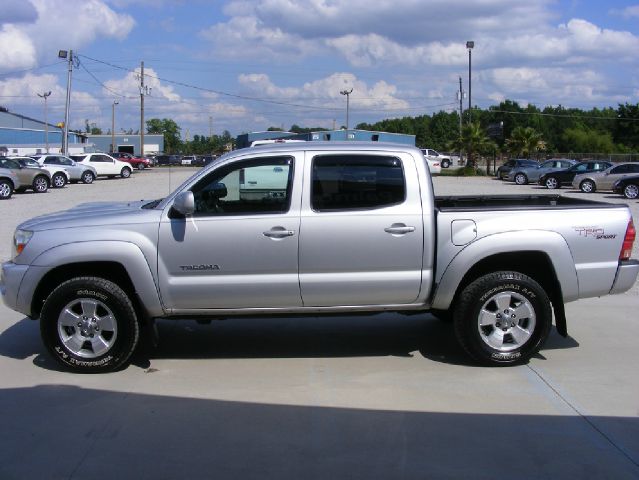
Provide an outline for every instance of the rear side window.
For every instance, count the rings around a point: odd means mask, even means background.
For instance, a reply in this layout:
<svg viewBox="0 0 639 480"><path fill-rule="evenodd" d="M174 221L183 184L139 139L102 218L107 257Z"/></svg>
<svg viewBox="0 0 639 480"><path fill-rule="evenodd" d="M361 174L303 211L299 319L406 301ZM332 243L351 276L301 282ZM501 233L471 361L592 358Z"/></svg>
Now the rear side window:
<svg viewBox="0 0 639 480"><path fill-rule="evenodd" d="M395 157L358 155L328 155L315 157L313 161L312 172L311 205L314 211L339 211L383 208L399 204L405 201L406 190L403 170L401 161Z"/></svg>

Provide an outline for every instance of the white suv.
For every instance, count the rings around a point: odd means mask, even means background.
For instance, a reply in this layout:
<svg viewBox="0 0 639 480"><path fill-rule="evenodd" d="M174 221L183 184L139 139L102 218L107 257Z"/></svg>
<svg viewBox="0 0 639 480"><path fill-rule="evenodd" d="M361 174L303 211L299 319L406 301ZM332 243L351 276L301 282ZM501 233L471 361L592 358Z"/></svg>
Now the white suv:
<svg viewBox="0 0 639 480"><path fill-rule="evenodd" d="M71 158L77 162L85 165L89 165L95 168L98 176L106 176L112 178L119 175L123 178L129 178L132 172L132 168L129 163L121 161L103 153L87 153L89 154L71 155Z"/></svg>

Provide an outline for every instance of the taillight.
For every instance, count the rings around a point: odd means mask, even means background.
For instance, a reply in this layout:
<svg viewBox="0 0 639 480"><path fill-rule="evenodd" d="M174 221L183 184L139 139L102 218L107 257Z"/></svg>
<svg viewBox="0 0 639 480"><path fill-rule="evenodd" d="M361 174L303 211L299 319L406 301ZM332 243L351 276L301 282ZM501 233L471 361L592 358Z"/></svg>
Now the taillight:
<svg viewBox="0 0 639 480"><path fill-rule="evenodd" d="M634 242L636 237L636 230L634 226L632 218L631 218L628 224L622 247L619 259L622 260L629 260L631 256Z"/></svg>

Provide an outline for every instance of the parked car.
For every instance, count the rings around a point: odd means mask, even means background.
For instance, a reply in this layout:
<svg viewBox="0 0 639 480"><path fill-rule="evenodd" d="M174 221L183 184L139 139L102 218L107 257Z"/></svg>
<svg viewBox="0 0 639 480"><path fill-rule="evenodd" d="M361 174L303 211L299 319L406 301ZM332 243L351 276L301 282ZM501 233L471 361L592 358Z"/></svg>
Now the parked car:
<svg viewBox="0 0 639 480"><path fill-rule="evenodd" d="M498 168L496 172L496 177L502 180L507 179L508 175L512 170L517 168L536 167L538 166L538 162L534 160L526 159L510 159Z"/></svg>
<svg viewBox="0 0 639 480"><path fill-rule="evenodd" d="M431 175L437 175L441 174L441 169L442 167L439 161L431 157L424 155L424 159L425 159L429 168Z"/></svg>
<svg viewBox="0 0 639 480"><path fill-rule="evenodd" d="M129 178L132 172L132 168L129 163L121 161L103 153L86 153L88 154L75 155L71 155L71 158L77 162L86 165L92 165L96 170L98 176L105 176L112 178L119 175L123 178Z"/></svg>
<svg viewBox="0 0 639 480"><path fill-rule="evenodd" d="M181 165L196 165L197 163L197 157L194 155L186 155L181 158Z"/></svg>
<svg viewBox="0 0 639 480"><path fill-rule="evenodd" d="M452 163L452 160L450 156L440 153L435 150L428 148L421 149L421 150L425 157L438 161L442 168L449 168Z"/></svg>
<svg viewBox="0 0 639 480"><path fill-rule="evenodd" d="M585 161L576 164L569 168L564 170L560 170L543 175L539 178L539 184L545 186L549 189L554 189L561 188L562 185L571 185L576 175L583 173L595 172L602 171L612 166L612 162L602 161Z"/></svg>
<svg viewBox="0 0 639 480"><path fill-rule="evenodd" d="M639 174L639 162L629 163L616 164L600 172L590 172L583 174L576 175L572 183L572 187L580 190L585 193L592 193L598 190L612 190L614 182L626 176L634 174Z"/></svg>
<svg viewBox="0 0 639 480"><path fill-rule="evenodd" d="M624 177L616 181L613 185L612 190L616 193L622 194L629 199L635 199L639 198L639 175L633 175Z"/></svg>
<svg viewBox="0 0 639 480"><path fill-rule="evenodd" d="M524 185L530 183L537 183L542 175L555 171L565 169L577 163L577 160L563 159L550 159L536 166L522 167L513 168L509 173L507 177L507 181L513 181L519 185Z"/></svg>
<svg viewBox="0 0 639 480"><path fill-rule="evenodd" d="M0 168L0 200L5 200L11 198L12 195L16 188L20 186L20 184L17 176L12 170L5 168Z"/></svg>
<svg viewBox="0 0 639 480"><path fill-rule="evenodd" d="M209 164L218 157L215 155L204 155L203 158L204 166L208 165Z"/></svg>
<svg viewBox="0 0 639 480"><path fill-rule="evenodd" d="M32 189L34 192L41 193L46 192L51 184L51 175L47 170L40 168L30 168L24 167L16 160L10 158L0 157L0 168L4 168L9 169L17 176L20 186L15 189L16 192L22 192L28 189Z"/></svg>
<svg viewBox="0 0 639 480"><path fill-rule="evenodd" d="M179 155L159 155L155 157L156 163L156 165L160 166L165 165L181 165L181 156Z"/></svg>
<svg viewBox="0 0 639 480"><path fill-rule="evenodd" d="M21 163L19 164L26 168L42 168L48 171L51 176L51 187L56 188L63 188L69 181L69 175L63 167L51 165L47 166L41 166L37 161L30 157L9 157Z"/></svg>
<svg viewBox="0 0 639 480"><path fill-rule="evenodd" d="M58 165L64 167L69 174L70 182L73 183L80 181L86 184L91 184L97 176L97 170L92 166L79 163L66 156L59 154L45 154L31 157L38 162L41 166Z"/></svg>
<svg viewBox="0 0 639 480"><path fill-rule="evenodd" d="M153 165L152 161L145 157L137 157L129 153L125 152L114 152L110 155L115 158L128 163L134 168L139 170L143 170L146 168L151 168Z"/></svg>

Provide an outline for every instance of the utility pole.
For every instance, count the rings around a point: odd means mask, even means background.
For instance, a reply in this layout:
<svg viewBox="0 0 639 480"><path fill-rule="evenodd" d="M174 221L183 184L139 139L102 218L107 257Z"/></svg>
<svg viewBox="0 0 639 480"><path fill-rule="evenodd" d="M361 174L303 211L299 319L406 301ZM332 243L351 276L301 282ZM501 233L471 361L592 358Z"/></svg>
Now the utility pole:
<svg viewBox="0 0 639 480"><path fill-rule="evenodd" d="M213 121L212 116L209 116L209 139L211 139L213 134L212 131L213 133L212 125Z"/></svg>
<svg viewBox="0 0 639 480"><path fill-rule="evenodd" d="M459 132L461 138L462 132L462 125L463 105L463 101L464 93L462 87L462 78L463 77L459 76L459 90L458 94L459 104L459 113L460 117L459 122Z"/></svg>
<svg viewBox="0 0 639 480"><path fill-rule="evenodd" d="M62 148L62 152L64 155L68 155L68 136L69 114L71 94L72 74L74 59L73 54L73 50L65 51L67 50L60 50L57 57L67 59L68 63L67 88L65 110L65 118L63 128Z"/></svg>
<svg viewBox="0 0 639 480"><path fill-rule="evenodd" d="M347 98L346 121L346 129L348 132L349 126L349 103L350 95L353 91L353 88L349 89L351 90L346 90L340 91L340 94L345 95Z"/></svg>
<svg viewBox="0 0 639 480"><path fill-rule="evenodd" d="M144 157L144 98L145 94L144 79L144 61L141 61L140 80L140 133L140 157Z"/></svg>
<svg viewBox="0 0 639 480"><path fill-rule="evenodd" d="M466 48L468 49L469 59L468 73L469 81L468 103L469 123L472 123L472 78L471 74L472 56L472 50L474 47L474 41L466 41Z"/></svg>
<svg viewBox="0 0 639 480"><path fill-rule="evenodd" d="M112 106L112 126L111 130L112 138L111 149L111 153L115 152L115 106L119 104L119 102L117 101L113 101Z"/></svg>
<svg viewBox="0 0 639 480"><path fill-rule="evenodd" d="M51 95L51 91L49 91L42 94L39 93L37 94L39 97L44 99L45 109L44 115L45 129L45 136L46 152L48 155L49 151L48 130L48 121L47 116L48 118L47 111L48 113L47 102L47 98Z"/></svg>

